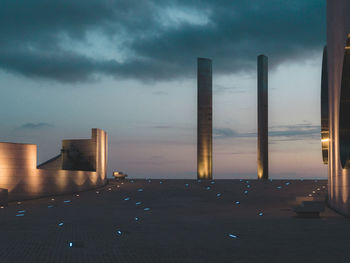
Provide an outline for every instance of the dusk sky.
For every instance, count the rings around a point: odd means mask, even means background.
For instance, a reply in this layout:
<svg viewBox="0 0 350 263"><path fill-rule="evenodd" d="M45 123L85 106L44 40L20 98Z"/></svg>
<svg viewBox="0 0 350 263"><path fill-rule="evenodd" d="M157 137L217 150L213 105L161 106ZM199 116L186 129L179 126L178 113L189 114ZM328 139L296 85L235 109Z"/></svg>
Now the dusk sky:
<svg viewBox="0 0 350 263"><path fill-rule="evenodd" d="M327 168L322 162L320 135L320 88L322 53L326 38L326 0L218 0L212 1L170 0L95 0L38 0L24 1L2 0L0 6L0 85L2 93L0 100L0 141L31 143L38 144L38 164L60 153L61 139L89 138L93 127L104 129L109 134L109 175L115 170L126 172L131 177L172 178L196 178L197 56L213 59L213 114L214 128L213 179L236 178L257 178L256 152L257 106L256 61L258 55L263 54L269 56L269 102L270 178L326 178Z"/></svg>

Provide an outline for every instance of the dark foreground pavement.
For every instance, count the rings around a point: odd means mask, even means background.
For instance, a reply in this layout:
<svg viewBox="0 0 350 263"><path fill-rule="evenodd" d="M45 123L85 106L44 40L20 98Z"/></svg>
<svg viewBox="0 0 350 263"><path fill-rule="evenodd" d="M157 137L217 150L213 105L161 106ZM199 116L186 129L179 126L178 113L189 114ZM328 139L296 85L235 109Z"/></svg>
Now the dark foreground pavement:
<svg viewBox="0 0 350 263"><path fill-rule="evenodd" d="M0 209L0 263L36 262L153 262L318 262L350 262L350 219L341 216L327 208L320 219L297 219L291 208L296 196L306 196L310 194L322 198L326 197L326 181L299 181L275 180L264 183L252 180L217 180L213 183L190 180L129 180L121 184L114 181L102 189L80 193L79 196L73 195L27 201L20 203L10 203L9 207Z"/></svg>

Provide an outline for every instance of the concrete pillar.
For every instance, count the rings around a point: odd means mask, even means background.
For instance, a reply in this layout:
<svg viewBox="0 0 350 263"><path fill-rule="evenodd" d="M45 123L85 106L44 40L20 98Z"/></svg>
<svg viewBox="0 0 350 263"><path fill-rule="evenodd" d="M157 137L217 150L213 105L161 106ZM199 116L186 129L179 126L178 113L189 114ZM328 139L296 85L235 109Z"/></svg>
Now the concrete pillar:
<svg viewBox="0 0 350 263"><path fill-rule="evenodd" d="M258 151L257 155L258 167L258 179L268 179L268 57L264 55L260 55L258 58Z"/></svg>
<svg viewBox="0 0 350 263"><path fill-rule="evenodd" d="M327 48L326 46L324 47L323 56L322 68L321 87L321 138L322 154L323 162L326 166L328 163L328 159L329 137L329 109L328 82L328 75L327 54Z"/></svg>
<svg viewBox="0 0 350 263"><path fill-rule="evenodd" d="M210 59L202 58L198 58L197 63L197 79L198 99L197 108L198 106L197 129L197 179L205 179L212 180L212 62Z"/></svg>

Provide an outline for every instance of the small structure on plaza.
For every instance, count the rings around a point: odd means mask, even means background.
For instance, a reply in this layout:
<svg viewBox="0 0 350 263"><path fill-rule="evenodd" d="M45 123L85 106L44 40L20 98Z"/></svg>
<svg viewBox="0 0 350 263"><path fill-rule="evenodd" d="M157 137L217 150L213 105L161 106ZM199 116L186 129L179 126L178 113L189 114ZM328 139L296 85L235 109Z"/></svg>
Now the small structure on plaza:
<svg viewBox="0 0 350 263"><path fill-rule="evenodd" d="M116 179L121 180L125 179L128 175L122 172L114 171L113 173L113 177Z"/></svg>

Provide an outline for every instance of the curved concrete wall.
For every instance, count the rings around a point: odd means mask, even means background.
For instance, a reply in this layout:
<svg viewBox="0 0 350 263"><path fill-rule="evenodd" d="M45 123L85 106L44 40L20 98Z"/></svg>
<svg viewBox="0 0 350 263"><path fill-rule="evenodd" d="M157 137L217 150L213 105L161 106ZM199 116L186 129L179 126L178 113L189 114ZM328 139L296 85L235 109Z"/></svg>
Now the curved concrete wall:
<svg viewBox="0 0 350 263"><path fill-rule="evenodd" d="M81 150L82 154L89 157L93 167L94 171L72 170L64 169L61 155L45 163L37 168L37 146L30 144L0 143L0 188L8 189L8 197L9 201L35 198L45 196L61 194L72 193L90 189L105 185L106 181L107 151L107 135L103 130L97 129L92 129L92 139L86 140L78 140L86 142L81 149L90 149L86 152ZM62 142L66 149L70 149L76 140L66 140Z"/></svg>
<svg viewBox="0 0 350 263"><path fill-rule="evenodd" d="M328 188L329 198L329 204L336 210L346 215L350 216L350 169L342 167L340 155L340 145L344 148L345 144L340 139L340 115L342 86L343 76L350 77L350 73L346 68L343 73L344 56L347 49L346 47L348 36L350 32L350 1L346 0L327 0L327 50L328 54L327 58L328 66L328 81L329 103L329 157L328 161L329 167L329 184ZM350 112L346 112L347 116L350 117ZM350 136L350 130L345 132Z"/></svg>

